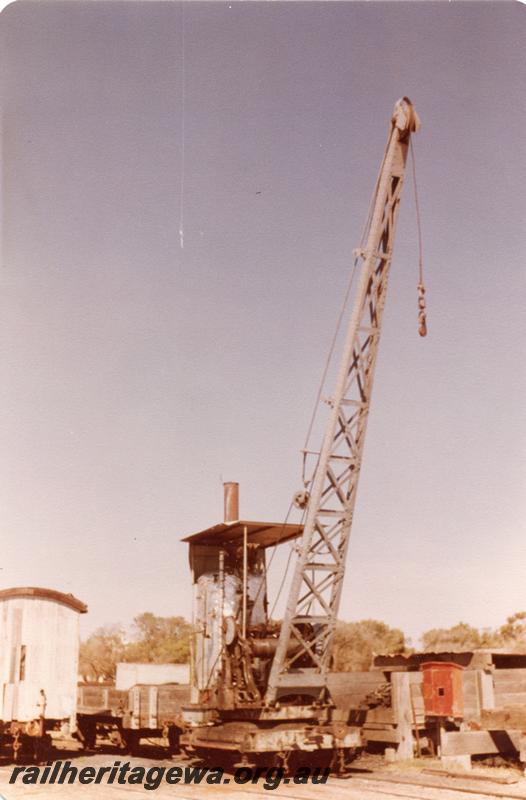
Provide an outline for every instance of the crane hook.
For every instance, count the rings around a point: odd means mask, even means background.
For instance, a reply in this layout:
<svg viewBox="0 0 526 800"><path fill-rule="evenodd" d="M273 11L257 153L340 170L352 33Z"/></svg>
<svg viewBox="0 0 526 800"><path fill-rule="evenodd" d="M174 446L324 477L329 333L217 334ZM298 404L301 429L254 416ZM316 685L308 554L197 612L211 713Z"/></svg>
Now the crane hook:
<svg viewBox="0 0 526 800"><path fill-rule="evenodd" d="M426 312L425 287L423 283L419 283L417 289L418 287L418 322L419 324L418 331L421 337L425 337L427 335Z"/></svg>

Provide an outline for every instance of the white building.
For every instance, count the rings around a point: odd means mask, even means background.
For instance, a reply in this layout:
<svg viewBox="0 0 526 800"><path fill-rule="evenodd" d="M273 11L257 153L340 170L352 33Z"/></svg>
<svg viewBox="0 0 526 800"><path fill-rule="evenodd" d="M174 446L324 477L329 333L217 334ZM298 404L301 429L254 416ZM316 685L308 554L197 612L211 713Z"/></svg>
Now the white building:
<svg viewBox="0 0 526 800"><path fill-rule="evenodd" d="M169 663L165 664L145 663L118 662L116 672L116 690L126 691L137 684L158 685L171 683L184 684L189 684L189 673L190 669L188 664L175 664Z"/></svg>

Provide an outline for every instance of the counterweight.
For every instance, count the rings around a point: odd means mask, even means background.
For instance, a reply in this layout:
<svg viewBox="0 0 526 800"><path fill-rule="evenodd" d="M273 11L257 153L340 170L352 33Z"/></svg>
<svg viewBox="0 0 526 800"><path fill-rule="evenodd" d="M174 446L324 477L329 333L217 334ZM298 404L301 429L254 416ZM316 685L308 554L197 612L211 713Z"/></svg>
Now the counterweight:
<svg viewBox="0 0 526 800"><path fill-rule="evenodd" d="M265 702L269 707L282 697L303 696L324 700L327 694L327 675L332 653L332 644L338 613L369 410L398 211L411 132L419 130L419 120L409 99L405 97L395 105L387 144L371 207L372 211L365 246L357 251L359 284L346 338L335 391L330 401L331 410L310 491L303 534L298 547L298 555L282 626L268 681Z"/></svg>

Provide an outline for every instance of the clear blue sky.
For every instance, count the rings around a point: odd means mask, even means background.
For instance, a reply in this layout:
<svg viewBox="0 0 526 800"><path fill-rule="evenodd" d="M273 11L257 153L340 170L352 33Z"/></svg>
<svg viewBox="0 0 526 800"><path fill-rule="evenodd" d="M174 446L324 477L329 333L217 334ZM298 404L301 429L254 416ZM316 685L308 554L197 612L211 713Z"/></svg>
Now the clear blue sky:
<svg viewBox="0 0 526 800"><path fill-rule="evenodd" d="M190 584L183 536L222 519L221 479L240 481L243 517L281 521L300 482L300 455L320 376L383 150L393 103L405 93L413 100L423 124L415 143L424 240L430 334L421 341L416 326L417 251L415 213L410 181L405 185L341 613L342 619L378 618L402 628L415 640L424 629L463 621L493 627L526 605L525 265L526 108L525 7L517 3L185 3L129 2L22 2L9 6L0 16L2 137L1 404L0 514L4 542L0 585L41 585L72 592L89 605L84 631L111 622L127 623L139 612L191 615ZM183 208L184 250L178 234ZM185 149L182 144L183 83Z"/></svg>

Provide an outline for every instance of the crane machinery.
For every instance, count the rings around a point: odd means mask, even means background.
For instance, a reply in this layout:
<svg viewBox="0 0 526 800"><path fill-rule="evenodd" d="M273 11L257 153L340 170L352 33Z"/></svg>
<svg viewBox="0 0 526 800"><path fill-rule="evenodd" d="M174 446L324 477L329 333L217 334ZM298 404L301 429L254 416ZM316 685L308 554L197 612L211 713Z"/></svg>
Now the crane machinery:
<svg viewBox="0 0 526 800"><path fill-rule="evenodd" d="M210 759L211 754L229 755L242 764L255 764L259 757L279 756L285 764L293 753L311 762L317 758L342 765L362 744L360 729L339 714L330 696L328 678L369 411L398 212L411 134L421 127L411 101L406 96L396 103L390 123L388 139L370 207L362 245L355 253L358 282L333 396L328 399L329 413L321 449L316 453L313 477L295 497L296 505L303 509L303 524L278 524L240 520L234 484L227 484L225 522L184 539L189 543L194 590L194 635L192 649L191 702L183 711L185 730L180 742L187 751ZM297 555L283 618L280 624L269 617L266 580L267 550L285 542L293 545ZM420 302L421 335L425 324L424 311Z"/></svg>

